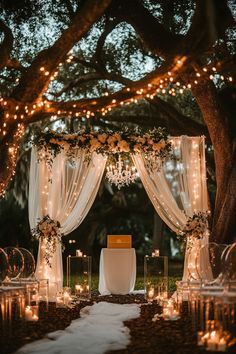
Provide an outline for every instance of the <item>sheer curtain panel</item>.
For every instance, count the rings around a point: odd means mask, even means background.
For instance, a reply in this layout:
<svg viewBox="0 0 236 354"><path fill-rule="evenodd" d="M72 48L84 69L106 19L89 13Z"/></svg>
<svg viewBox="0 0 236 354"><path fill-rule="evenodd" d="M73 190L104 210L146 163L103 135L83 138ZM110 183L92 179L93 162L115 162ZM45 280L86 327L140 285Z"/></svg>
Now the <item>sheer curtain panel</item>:
<svg viewBox="0 0 236 354"><path fill-rule="evenodd" d="M91 207L97 194L106 164L106 157L93 153L90 161L86 161L86 153L82 150L78 150L75 160L72 164L64 151L60 152L53 160L51 169L44 161L38 161L38 154L36 148L32 148L31 157L29 188L29 220L31 228L35 228L38 222L43 216L48 215L50 218L59 222L61 226L61 233L67 235L79 226L87 214ZM61 245L58 241L56 251L50 260L51 268L44 259L45 242L39 242L36 276L40 279L49 279L51 289L54 287L61 288L63 281L62 254Z"/></svg>
<svg viewBox="0 0 236 354"><path fill-rule="evenodd" d="M188 217L190 217L196 212L202 211L204 212L208 210L208 199L206 181L205 154L205 144L204 137L192 137L183 136L171 138L175 159L167 160L159 171L148 171L145 165L145 157L140 153L132 156L135 165L148 195L156 211L162 219L174 232L179 233L185 227ZM195 242L192 248L185 255L185 259L183 281L191 278L195 279L199 278L196 265L196 252L200 247L208 242L208 236L203 239ZM208 259L201 259L197 267L204 267Z"/></svg>

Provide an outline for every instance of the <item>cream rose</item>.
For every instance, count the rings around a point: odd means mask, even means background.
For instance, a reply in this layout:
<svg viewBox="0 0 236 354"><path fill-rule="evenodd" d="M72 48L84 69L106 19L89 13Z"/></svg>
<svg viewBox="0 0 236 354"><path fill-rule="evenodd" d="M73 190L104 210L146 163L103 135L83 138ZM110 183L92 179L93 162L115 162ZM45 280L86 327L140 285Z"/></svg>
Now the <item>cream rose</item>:
<svg viewBox="0 0 236 354"><path fill-rule="evenodd" d="M98 137L98 139L101 143L105 143L105 142L107 138L107 134L98 134L97 139Z"/></svg>
<svg viewBox="0 0 236 354"><path fill-rule="evenodd" d="M51 138L49 141L50 143L55 144L59 144L59 141L54 138Z"/></svg>
<svg viewBox="0 0 236 354"><path fill-rule="evenodd" d="M113 136L117 141L121 141L122 140L120 134L118 133L114 133Z"/></svg>
<svg viewBox="0 0 236 354"><path fill-rule="evenodd" d="M123 152L128 152L130 151L129 144L126 142L128 141L122 140L120 141L119 141L117 145L120 151Z"/></svg>
<svg viewBox="0 0 236 354"><path fill-rule="evenodd" d="M137 144L135 144L134 147L134 151L137 152L141 152L142 150L141 146Z"/></svg>
<svg viewBox="0 0 236 354"><path fill-rule="evenodd" d="M90 147L91 145L90 151L94 151L98 148L101 147L101 143L95 138L92 138L90 141Z"/></svg>
<svg viewBox="0 0 236 354"><path fill-rule="evenodd" d="M76 138L76 135L74 134L67 134L69 135L65 135L65 139L67 140L71 140L72 138L72 140Z"/></svg>
<svg viewBox="0 0 236 354"><path fill-rule="evenodd" d="M160 144L158 143L153 143L153 146L152 147L154 151L159 151L160 149Z"/></svg>
<svg viewBox="0 0 236 354"><path fill-rule="evenodd" d="M117 141L116 137L112 136L109 136L107 140L108 144L111 144Z"/></svg>
<svg viewBox="0 0 236 354"><path fill-rule="evenodd" d="M161 141L157 144L159 144L159 148L161 149L165 147L166 143L165 140L161 139L163 140L159 140Z"/></svg>

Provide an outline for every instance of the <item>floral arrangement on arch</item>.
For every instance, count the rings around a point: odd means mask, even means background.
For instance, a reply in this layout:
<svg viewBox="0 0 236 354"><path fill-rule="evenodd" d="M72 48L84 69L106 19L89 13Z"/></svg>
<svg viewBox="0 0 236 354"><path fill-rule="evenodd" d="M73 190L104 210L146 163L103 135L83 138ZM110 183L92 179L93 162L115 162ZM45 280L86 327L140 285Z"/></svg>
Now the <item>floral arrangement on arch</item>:
<svg viewBox="0 0 236 354"><path fill-rule="evenodd" d="M198 240L203 238L204 236L209 235L209 220L210 212L208 211L206 212L198 212L194 213L191 217L189 217L184 228L180 234L182 239L183 236L187 242L187 239L191 241L190 243L194 242L194 240Z"/></svg>
<svg viewBox="0 0 236 354"><path fill-rule="evenodd" d="M44 257L46 261L46 262L51 268L51 264L50 260L55 252L56 252L56 248L58 243L62 243L62 238L63 234L61 234L60 229L60 223L50 218L49 215L44 215L41 220L40 218L35 228L32 229L32 234L36 239L41 241L41 242L45 240L45 252Z"/></svg>
<svg viewBox="0 0 236 354"><path fill-rule="evenodd" d="M114 132L109 130L103 131L97 130L99 131L85 130L76 134L64 134L49 130L33 139L33 145L36 146L40 154L40 159L44 158L50 166L55 158L61 151L65 151L68 156L72 161L75 157L77 149L84 149L89 157L94 152L101 154L109 155L122 153L133 154L142 152L146 155L154 155L162 160L171 155L172 147L165 129L159 127L145 132L140 129L124 129L118 132Z"/></svg>

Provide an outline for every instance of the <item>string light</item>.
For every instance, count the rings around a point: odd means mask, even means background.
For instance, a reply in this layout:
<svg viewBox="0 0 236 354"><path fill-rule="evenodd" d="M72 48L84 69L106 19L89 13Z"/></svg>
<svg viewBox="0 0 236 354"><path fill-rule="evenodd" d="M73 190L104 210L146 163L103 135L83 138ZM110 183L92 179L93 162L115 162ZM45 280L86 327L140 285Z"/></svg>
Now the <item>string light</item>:
<svg viewBox="0 0 236 354"><path fill-rule="evenodd" d="M8 122L10 123L11 119L16 121L18 120L22 121L32 117L32 115L41 111L49 112L53 114L62 115L63 114L72 116L74 113L76 117L85 115L89 119L90 117L95 115L95 112L99 112L104 116L113 108L119 105L123 106L125 104L136 103L139 99L146 98L153 100L156 94L168 94L172 96L176 96L176 94L183 94L186 90L190 90L193 84L198 86L201 82L193 78L189 83L181 83L179 79L177 82L175 78L180 66L184 65L185 58L178 59L176 65L178 69L169 70L166 75L159 79L148 83L145 86L138 89L133 89L130 87L125 87L124 92L129 93L131 97L123 98L119 101L118 99L111 96L111 100L101 108L97 108L98 101L94 100L89 103L94 108L91 110L83 110L83 115L80 106L74 103L72 107L68 105L65 107L58 107L58 103L54 104L46 100L38 100L35 102L25 104L27 105L22 105L22 103L0 97L0 104L4 111L4 117L5 119L0 130L0 135L6 136L8 129ZM217 72L216 66L213 66L209 64L209 65L202 68L198 68L195 72L196 78L207 77L212 80L216 79L225 82L233 83L233 77L222 73ZM49 69L42 66L38 69L43 75L48 76L50 81L54 80L58 74L58 70L51 75ZM75 59L71 54L66 57L65 62L70 63ZM103 95L109 99L109 92L106 91ZM12 149L9 149L9 155L14 156ZM59 63L59 68L63 67L63 63ZM15 80L18 82L19 78ZM77 111L73 112L75 108ZM55 104L57 108L55 110Z"/></svg>

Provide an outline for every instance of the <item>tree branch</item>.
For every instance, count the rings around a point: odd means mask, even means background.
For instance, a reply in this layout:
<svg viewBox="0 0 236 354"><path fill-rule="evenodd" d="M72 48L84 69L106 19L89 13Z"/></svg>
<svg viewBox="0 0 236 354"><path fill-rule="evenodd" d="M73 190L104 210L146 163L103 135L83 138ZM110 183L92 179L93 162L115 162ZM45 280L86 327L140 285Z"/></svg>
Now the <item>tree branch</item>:
<svg viewBox="0 0 236 354"><path fill-rule="evenodd" d="M65 57L71 48L84 36L95 21L102 15L109 4L111 0L89 0L84 3L84 5L80 11L76 13L71 24L61 35L53 45L49 48L40 52L20 80L19 85L13 93L11 98L19 99L26 102L31 102L39 98L46 90L50 82L50 78L56 70L59 64ZM40 67L44 67L48 73L46 76L40 71Z"/></svg>
<svg viewBox="0 0 236 354"><path fill-rule="evenodd" d="M7 68L11 69L15 69L21 72L24 72L26 70L26 66L25 68L17 59L14 59L10 58L9 60L8 58L7 65L6 64Z"/></svg>
<svg viewBox="0 0 236 354"><path fill-rule="evenodd" d="M167 102L156 96L154 99L149 101L151 105L154 105L160 119L162 116L164 121L161 126L165 126L172 135L172 130L175 135L181 135L183 134L193 136L205 135L209 144L210 140L209 134L207 129L204 125L197 122L193 120L189 117L184 115L173 106Z"/></svg>
<svg viewBox="0 0 236 354"><path fill-rule="evenodd" d="M97 42L97 44L95 52L92 59L92 63L94 61L98 66L101 72L102 71L107 71L102 56L102 52L105 41L107 37L113 30L117 25L120 22L117 20L112 20L112 21L107 19L105 25L104 31L103 32L99 38Z"/></svg>
<svg viewBox="0 0 236 354"><path fill-rule="evenodd" d="M175 55L178 51L178 42L182 39L183 35L176 35L167 30L149 11L145 8L140 0L135 1L129 0L120 0L117 7L117 2L114 0L110 10L111 15L121 22L125 21L133 26L136 31L139 35L143 43L145 48L151 51L157 55L164 58Z"/></svg>
<svg viewBox="0 0 236 354"><path fill-rule="evenodd" d="M13 48L13 44L14 38L11 30L0 18L0 32L1 30L4 34L4 38L0 46L0 69L1 69L8 65L7 64L9 60L9 58Z"/></svg>
<svg viewBox="0 0 236 354"><path fill-rule="evenodd" d="M59 102L49 101L43 108L38 108L32 116L28 118L28 123L39 120L40 115L47 116L57 114L58 110L62 114L71 116L71 115L79 112L88 111L96 112L115 107L120 103L126 103L128 104L136 99L140 99L140 97L145 97L145 95L156 95L156 89L159 85L161 80L165 80L167 76L166 73L171 72L173 76L180 74L181 70L185 70L184 64L186 57L179 60L177 57L174 62L170 64L163 65L147 75L142 79L132 83L127 87L111 95L99 97L100 98L82 99L75 101Z"/></svg>
<svg viewBox="0 0 236 354"><path fill-rule="evenodd" d="M63 93L67 93L77 87L78 85L85 84L91 81L98 80L107 80L119 83L125 85L123 86L130 85L134 82L132 80L128 79L116 74L106 72L108 73L101 74L101 73L94 72L92 73L88 73L81 76L77 79L72 82L68 83L65 87L58 92L56 93L48 93L51 95L55 97L60 97Z"/></svg>
<svg viewBox="0 0 236 354"><path fill-rule="evenodd" d="M233 17L228 7L226 0L196 0L196 7L192 22L188 32L184 40L185 53L188 53L192 55L196 54L198 55L213 46L218 39L223 37L227 28L235 24Z"/></svg>

